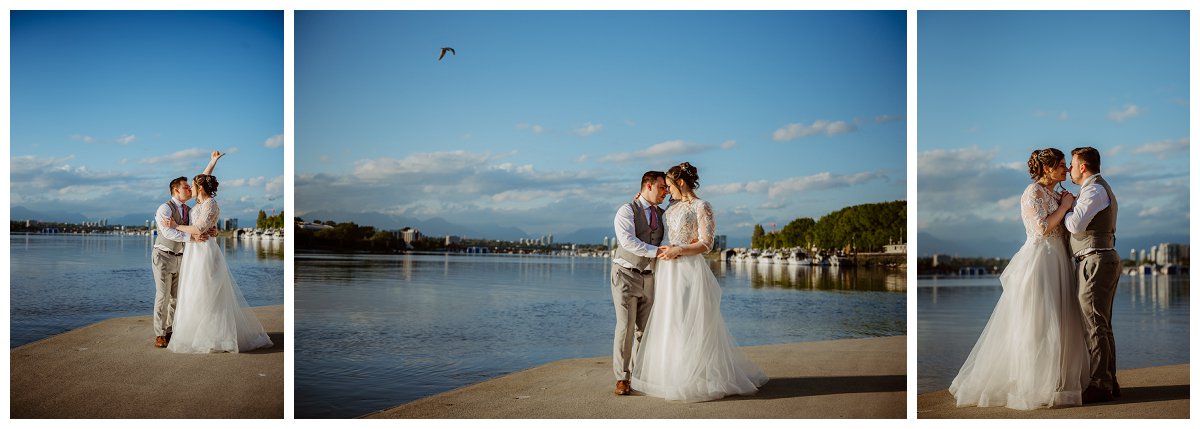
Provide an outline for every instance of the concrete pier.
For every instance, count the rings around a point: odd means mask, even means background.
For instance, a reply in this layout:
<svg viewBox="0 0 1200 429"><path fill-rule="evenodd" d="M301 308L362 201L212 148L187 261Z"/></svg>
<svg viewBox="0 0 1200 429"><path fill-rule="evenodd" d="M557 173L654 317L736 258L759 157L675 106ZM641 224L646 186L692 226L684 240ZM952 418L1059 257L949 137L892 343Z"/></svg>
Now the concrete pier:
<svg viewBox="0 0 1200 429"><path fill-rule="evenodd" d="M700 419L721 418L747 419L836 418L906 418L906 336L813 342L748 347L742 348L748 357L762 368L771 380L754 396L734 396L710 402L685 403L644 396L617 396L612 393L614 385L611 356L562 360L415 401L365 416L371 418L676 418Z"/></svg>
<svg viewBox="0 0 1200 429"><path fill-rule="evenodd" d="M1073 419L1111 419L1128 418L1145 419L1154 418L1189 419L1190 395L1190 364L1176 365L1147 368L1118 370L1117 377L1121 384L1122 397L1112 402L1092 404L1076 407L1067 407L1021 411L1000 407L955 407L954 397L946 390L918 395L918 419L949 418L953 419L984 418L1046 419L1060 418Z"/></svg>
<svg viewBox="0 0 1200 429"><path fill-rule="evenodd" d="M274 343L274 347L241 353L179 354L155 347L150 315L111 319L18 347L10 351L11 386L10 407L11 418L284 418L284 347L283 340L284 306L269 306L252 308Z"/></svg>

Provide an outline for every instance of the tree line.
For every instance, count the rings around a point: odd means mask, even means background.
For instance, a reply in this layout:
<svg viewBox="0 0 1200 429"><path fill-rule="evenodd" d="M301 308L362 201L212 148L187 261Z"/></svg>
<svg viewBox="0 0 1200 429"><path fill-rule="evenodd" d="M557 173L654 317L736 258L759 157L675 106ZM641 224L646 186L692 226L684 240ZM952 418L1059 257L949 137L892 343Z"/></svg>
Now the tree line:
<svg viewBox="0 0 1200 429"><path fill-rule="evenodd" d="M752 247L762 249L793 248L824 250L837 250L859 252L881 252L887 244L905 242L907 207L906 200L850 206L828 214L817 220L807 217L795 219L784 226L780 231L766 232L761 224L755 225L751 241Z"/></svg>
<svg viewBox="0 0 1200 429"><path fill-rule="evenodd" d="M273 216L268 216L261 208L257 217L256 228L263 229L282 229L284 225L284 212L282 211Z"/></svg>

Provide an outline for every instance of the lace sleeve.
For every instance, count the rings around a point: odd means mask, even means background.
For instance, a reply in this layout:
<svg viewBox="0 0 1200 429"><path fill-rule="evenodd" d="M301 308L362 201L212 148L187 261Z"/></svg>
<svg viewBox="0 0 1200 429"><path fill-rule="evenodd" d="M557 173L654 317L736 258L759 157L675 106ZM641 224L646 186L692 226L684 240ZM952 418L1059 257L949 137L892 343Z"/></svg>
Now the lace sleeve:
<svg viewBox="0 0 1200 429"><path fill-rule="evenodd" d="M216 225L218 219L220 214L220 210L216 200L212 199L200 210L196 210L192 219L192 225L202 231L206 231Z"/></svg>
<svg viewBox="0 0 1200 429"><path fill-rule="evenodd" d="M1031 184L1021 196L1021 217L1028 234L1040 236L1046 236L1048 223L1047 218L1054 209L1051 206L1052 201L1050 197L1039 190L1040 186L1036 184Z"/></svg>
<svg viewBox="0 0 1200 429"><path fill-rule="evenodd" d="M698 225L698 242L705 246L705 252L711 251L713 246L715 226L712 209L708 201L700 200L696 210L696 214Z"/></svg>

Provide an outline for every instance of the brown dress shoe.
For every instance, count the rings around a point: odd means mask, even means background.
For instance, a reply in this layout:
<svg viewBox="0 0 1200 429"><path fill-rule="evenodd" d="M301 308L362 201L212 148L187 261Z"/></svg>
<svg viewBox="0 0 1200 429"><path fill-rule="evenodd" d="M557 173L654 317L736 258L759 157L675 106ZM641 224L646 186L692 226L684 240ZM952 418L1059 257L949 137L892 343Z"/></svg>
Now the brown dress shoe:
<svg viewBox="0 0 1200 429"><path fill-rule="evenodd" d="M1082 402L1085 404L1108 402L1115 400L1112 393L1108 390L1092 386L1088 386L1082 393Z"/></svg>
<svg viewBox="0 0 1200 429"><path fill-rule="evenodd" d="M155 339L155 347L159 348L163 348L167 347L168 342L166 337L164 336L157 336Z"/></svg>
<svg viewBox="0 0 1200 429"><path fill-rule="evenodd" d="M616 382L616 386L614 390L614 395L630 395L631 391L630 385L628 380L620 380Z"/></svg>

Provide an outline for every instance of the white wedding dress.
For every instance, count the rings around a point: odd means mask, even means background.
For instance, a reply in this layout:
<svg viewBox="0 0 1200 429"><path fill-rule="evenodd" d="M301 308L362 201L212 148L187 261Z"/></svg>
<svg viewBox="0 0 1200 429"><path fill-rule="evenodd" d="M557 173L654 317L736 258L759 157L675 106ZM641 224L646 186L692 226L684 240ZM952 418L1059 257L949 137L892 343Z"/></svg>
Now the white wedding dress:
<svg viewBox="0 0 1200 429"><path fill-rule="evenodd" d="M273 343L259 321L248 309L248 304L236 284L227 266L223 250L215 238L200 243L190 242L186 243L180 269L179 292L172 336L167 349L177 353L241 352L272 346ZM193 207L190 218L191 224L205 231L214 225L219 217L220 209L215 199L210 199Z"/></svg>
<svg viewBox="0 0 1200 429"><path fill-rule="evenodd" d="M667 261L660 260L656 263L654 302L632 369L631 388L649 395L666 399L691 402L712 400L731 395L754 394L768 379L760 368L748 360L738 348L720 313L721 287L702 255L690 255ZM695 199L688 202L674 202L663 216L672 245L686 245L696 239L712 248L714 225L711 206L706 201Z"/></svg>
<svg viewBox="0 0 1200 429"><path fill-rule="evenodd" d="M1001 275L1002 294L986 326L949 389L958 406L1003 406L1020 410L1081 404L1081 389L1087 386L1089 363L1074 274L1075 269L1065 242L1064 228L1060 225L1045 235L1046 217L1059 207L1058 197L1041 185L1034 183L1028 186L1021 197L1021 215L1028 237Z"/></svg>

